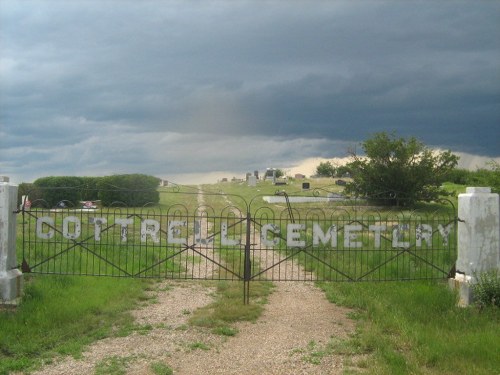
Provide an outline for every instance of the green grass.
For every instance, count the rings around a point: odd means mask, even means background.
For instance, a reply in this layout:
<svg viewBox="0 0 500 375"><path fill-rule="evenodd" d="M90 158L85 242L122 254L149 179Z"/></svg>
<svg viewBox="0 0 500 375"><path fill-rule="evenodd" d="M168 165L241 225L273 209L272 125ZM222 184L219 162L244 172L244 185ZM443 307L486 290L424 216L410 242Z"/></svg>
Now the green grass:
<svg viewBox="0 0 500 375"><path fill-rule="evenodd" d="M344 187L335 185L333 179L327 178L320 178L312 180L308 179L304 180L289 179L288 185L275 186L271 181L264 181L260 180L255 187L250 186L245 182L231 182L206 185L201 186L204 191L220 194L228 194L231 202L242 210L246 209L245 205L241 198L250 204L252 211L264 206L270 206L262 200L262 196L271 195L275 195L277 191L285 192L289 195L302 195L311 196L314 194L325 197L330 192L341 193ZM207 203L211 204L219 199L217 196L207 196ZM310 182L310 190L302 190L302 182Z"/></svg>
<svg viewBox="0 0 500 375"><path fill-rule="evenodd" d="M195 311L189 319L190 324L197 326L212 328L214 333L220 334L226 336L234 336L237 332L235 328L231 327L231 324L240 321L256 321L260 316L263 311L264 305L267 301L267 296L272 292L272 284L268 282L253 282L251 286L251 296L249 304L244 304L243 297L243 288L241 282L235 282L221 281L217 283L217 289L216 298L214 302Z"/></svg>
<svg viewBox="0 0 500 375"><path fill-rule="evenodd" d="M476 308L457 308L455 294L449 290L444 283L430 282L394 282L390 283L322 283L321 286L331 302L355 308L354 318L358 320L357 333L350 341L350 346L358 348L359 351L370 355L369 366L371 374L499 374L500 358L498 351L500 347L500 309L494 308L480 310Z"/></svg>
<svg viewBox="0 0 500 375"><path fill-rule="evenodd" d="M113 356L109 357L106 357L98 363L96 365L94 375L125 375L128 367L128 363L133 360L133 357L124 357Z"/></svg>
<svg viewBox="0 0 500 375"><path fill-rule="evenodd" d="M167 365L161 362L155 362L151 364L150 363L150 368L155 375L172 375L174 374L172 369Z"/></svg>
<svg viewBox="0 0 500 375"><path fill-rule="evenodd" d="M0 375L15 371L26 371L34 369L44 362L50 362L55 355L70 355L78 357L85 346L94 341L133 327L133 319L125 312L132 308L143 294L146 282L133 279L125 279L55 276L25 276L26 283L22 302L15 312L0 312Z"/></svg>
<svg viewBox="0 0 500 375"><path fill-rule="evenodd" d="M202 342L196 341L198 342L194 342L187 345L188 348L193 351L196 350L202 350L206 351L210 350L210 347L206 344Z"/></svg>

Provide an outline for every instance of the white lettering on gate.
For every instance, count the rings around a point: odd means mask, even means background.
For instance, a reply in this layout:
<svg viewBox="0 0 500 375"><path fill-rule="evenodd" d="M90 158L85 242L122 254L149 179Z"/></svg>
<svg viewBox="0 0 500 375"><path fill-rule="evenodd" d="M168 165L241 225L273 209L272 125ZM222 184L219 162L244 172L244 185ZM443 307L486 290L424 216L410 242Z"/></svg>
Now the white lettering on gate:
<svg viewBox="0 0 500 375"><path fill-rule="evenodd" d="M68 216L63 219L63 237L69 239L76 239L80 236L81 232L81 223L79 219L77 217L73 216ZM74 229L73 233L70 233L70 223L74 223L73 228Z"/></svg>
<svg viewBox="0 0 500 375"><path fill-rule="evenodd" d="M422 244L422 240L425 240L428 246L433 244L432 243L432 228L430 225L426 224L418 224L416 227L416 246L421 248Z"/></svg>
<svg viewBox="0 0 500 375"><path fill-rule="evenodd" d="M148 234L152 238L153 242L157 243L161 242L157 235L160 229L160 224L158 221L150 219L146 219L141 222L141 242L147 242L147 238Z"/></svg>
<svg viewBox="0 0 500 375"><path fill-rule="evenodd" d="M313 246L315 247L319 246L320 242L325 245L330 241L331 245L333 248L337 247L337 226L335 225L330 226L326 232L326 233L323 232L321 226L317 223L313 223Z"/></svg>
<svg viewBox="0 0 500 375"><path fill-rule="evenodd" d="M305 224L299 224L291 223L287 225L287 246L290 247L304 247L306 246L306 242L304 240L300 240L300 232L298 231L306 229L305 228Z"/></svg>
<svg viewBox="0 0 500 375"><path fill-rule="evenodd" d="M354 231L361 231L363 226L359 225L345 225L344 230L344 247L347 248L361 248L362 246L362 242L360 241L354 241L357 239L357 235Z"/></svg>
<svg viewBox="0 0 500 375"><path fill-rule="evenodd" d="M401 240L405 237L403 232L404 230L408 230L409 228L408 224L399 224L393 226L393 230L392 245L393 248L405 248L405 249L410 247L410 242Z"/></svg>
<svg viewBox="0 0 500 375"><path fill-rule="evenodd" d="M279 243L279 237L276 236L271 240L268 239L268 232L275 233L273 234L278 235L280 233L280 229L277 225L271 223L265 224L264 224L261 229L261 243L265 246L277 246Z"/></svg>
<svg viewBox="0 0 500 375"><path fill-rule="evenodd" d="M122 243L123 242L127 242L128 229L128 225L134 224L133 223L133 219L131 218L119 218L115 220L115 222L121 225L121 231L120 235Z"/></svg>
<svg viewBox="0 0 500 375"><path fill-rule="evenodd" d="M42 216L44 217L37 218L36 227L36 236L42 239L49 239L53 238L54 234L54 220L52 217ZM48 232L43 232L43 224L46 224L50 228Z"/></svg>
<svg viewBox="0 0 500 375"><path fill-rule="evenodd" d="M195 242L197 244L207 245L213 242L213 238L202 238L202 221L200 220L195 220L194 224Z"/></svg>
<svg viewBox="0 0 500 375"><path fill-rule="evenodd" d="M410 241L404 241L405 237L409 237L410 225L406 223L393 225L388 234L386 225L369 225L368 229L360 224L345 224L343 231L343 242L344 248L361 248L369 246L365 239L370 238L365 232L373 233L373 248L380 249L382 237L392 242L392 248L402 248L407 249L411 247ZM427 246L432 246L433 233L438 232L441 236L443 245L447 246L450 234L454 227L453 222L446 225L438 224L435 232L430 224L416 224L415 229L415 247L420 248L425 240ZM330 225L324 232L319 223L312 223L312 247L323 245L337 248L339 234L337 225ZM288 223L286 227L286 246L304 248L310 242L304 234L307 229L306 223ZM188 244L188 225L186 220L173 220L168 222L167 229L167 242L171 244ZM140 229L140 242L147 242L149 237L154 243L160 243L161 222L151 219L142 219ZM260 228L261 245L269 247L278 246L282 238L280 227L273 223L266 223ZM47 240L54 238L56 232L55 219L49 216L43 216L36 219L36 237ZM81 236L82 228L80 219L75 216L68 216L62 219L62 236L67 239L75 240ZM220 242L222 246L237 246L241 244L241 238L228 238L228 222L220 222ZM194 220L193 237L195 244L208 244L214 242L214 236L202 238L202 220ZM129 227L134 224L134 218L115 218L115 225L120 225L120 237L122 242L128 242ZM96 217L88 222L94 225L94 241L100 241L103 230L103 225L107 223L107 219L103 217Z"/></svg>
<svg viewBox="0 0 500 375"><path fill-rule="evenodd" d="M181 235L181 229L178 227L186 227L188 222L179 220L173 220L175 221L170 221L168 225L167 237L167 241L170 243L175 244L187 244L187 238L178 237Z"/></svg>
<svg viewBox="0 0 500 375"><path fill-rule="evenodd" d="M100 217L98 218L94 218L94 237L95 241L100 241L101 239L102 225L107 223L107 219L105 218Z"/></svg>
<svg viewBox="0 0 500 375"><path fill-rule="evenodd" d="M386 230L386 226L384 225L370 225L369 227L369 231L373 231L374 233L374 247L376 248L380 248L381 244L381 233Z"/></svg>
<svg viewBox="0 0 500 375"><path fill-rule="evenodd" d="M221 225L221 245L224 246L235 246L240 244L240 240L232 239L227 238L228 234L228 226L227 222L222 222Z"/></svg>
<svg viewBox="0 0 500 375"><path fill-rule="evenodd" d="M444 227L440 224L438 226L438 230L442 237L444 247L445 246L447 246L448 242L448 237L450 232L453 227L453 224L451 223Z"/></svg>

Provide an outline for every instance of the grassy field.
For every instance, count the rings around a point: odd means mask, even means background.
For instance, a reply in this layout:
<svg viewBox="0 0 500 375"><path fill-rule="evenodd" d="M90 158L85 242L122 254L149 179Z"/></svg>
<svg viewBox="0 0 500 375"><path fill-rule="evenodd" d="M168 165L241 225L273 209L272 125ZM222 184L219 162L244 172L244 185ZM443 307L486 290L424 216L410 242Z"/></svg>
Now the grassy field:
<svg viewBox="0 0 500 375"><path fill-rule="evenodd" d="M147 282L135 279L127 279L36 275L38 276L25 276L25 288L22 302L16 311L0 311L0 375L16 371L28 371L36 368L43 363L50 363L53 357L59 355L72 355L78 357L86 345L98 339L115 335L124 335L134 329L134 323L127 311L136 306L139 301L145 297L144 291L148 286Z"/></svg>
<svg viewBox="0 0 500 375"><path fill-rule="evenodd" d="M367 354L369 358L367 367L370 374L500 374L500 312L498 308L492 308L480 310L474 307L464 308L456 307L456 295L449 290L445 282L392 282L390 283L354 283L320 284L329 300L334 303L354 308L356 312L353 316L357 321L357 334L343 346L343 350Z"/></svg>
<svg viewBox="0 0 500 375"><path fill-rule="evenodd" d="M456 308L456 295L450 291L444 281L404 282L318 283L330 302L354 308L352 316L357 322L357 333L347 342L331 342L329 352L366 356L367 374L500 374L500 308ZM127 334L141 327L135 326L128 312L146 298L144 291L156 281L125 278L27 275L23 301L16 311L0 311L0 375L16 372L29 372L44 363L50 363L56 355L72 355L78 357L86 345L100 338ZM252 304L243 306L241 283L221 281L217 283L217 302L192 314L191 324L209 327L219 334L230 336L237 334L231 324L240 320L256 320L264 307L268 293L273 292L271 283L252 283ZM240 196L245 200L230 199L232 203L245 210L244 201L250 202L255 195L273 195L278 188L268 183L250 187L243 183L225 183L202 186L204 191ZM331 180L313 180L310 189L318 189L318 194L324 195L326 191L341 191ZM290 195L303 194L300 181L293 181L288 185L278 187ZM206 203L218 209L228 203L220 195L206 196ZM162 195L161 210L179 203L175 195ZM197 205L194 193L192 199L182 200L181 204L191 208ZM423 211L432 211L439 207L434 203L418 207ZM464 187L450 184L449 191L463 192ZM182 187L190 192L197 193L194 187ZM256 199L253 204L257 207L262 203ZM286 209L282 204L277 210Z"/></svg>

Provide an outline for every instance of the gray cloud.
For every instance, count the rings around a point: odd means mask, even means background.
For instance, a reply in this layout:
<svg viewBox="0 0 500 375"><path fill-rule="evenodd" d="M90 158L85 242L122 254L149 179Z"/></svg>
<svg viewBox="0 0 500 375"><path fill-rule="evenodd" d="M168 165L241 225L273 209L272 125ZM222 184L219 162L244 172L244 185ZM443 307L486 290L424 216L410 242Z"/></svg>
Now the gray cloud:
<svg viewBox="0 0 500 375"><path fill-rule="evenodd" d="M466 2L323 1L251 2L75 1L4 1L0 5L0 122L2 174L18 175L31 181L31 176L58 174L98 174L145 170L154 175L196 172L252 170L261 165L294 163L302 158L344 156L348 145L358 143L377 131L394 131L403 136L415 136L432 146L499 158L500 90L500 48L499 3L488 1Z"/></svg>

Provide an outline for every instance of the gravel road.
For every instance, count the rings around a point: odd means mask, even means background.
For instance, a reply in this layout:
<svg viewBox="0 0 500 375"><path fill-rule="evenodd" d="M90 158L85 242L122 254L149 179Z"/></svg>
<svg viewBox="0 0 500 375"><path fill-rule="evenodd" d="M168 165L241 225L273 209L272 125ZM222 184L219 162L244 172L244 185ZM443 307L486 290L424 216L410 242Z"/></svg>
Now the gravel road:
<svg viewBox="0 0 500 375"><path fill-rule="evenodd" d="M339 354L325 354L325 349L330 340L344 340L355 331L354 322L348 318L349 310L330 303L325 299L324 293L311 282L277 282L265 306L265 311L256 323L237 323L238 335L229 338L211 333L209 329L189 326L187 322L193 311L212 302L215 290L212 284L200 281L161 281L151 293L153 303L147 301L142 307L132 312L140 329L125 337L107 338L90 345L81 358L63 357L45 366L35 374L42 375L95 374L97 369L107 363L119 363L126 368L126 374L154 375L151 364L162 363L172 368L175 375L189 375L234 374L257 375L342 374L348 364L353 371L357 358ZM287 266L283 261L279 272L297 272L297 267ZM268 259L260 259L262 269L269 268Z"/></svg>
<svg viewBox="0 0 500 375"><path fill-rule="evenodd" d="M261 317L256 323L241 323L236 325L239 331L237 335L229 338L213 334L209 330L187 325L190 314L196 309L211 302L215 290L208 283L193 281L165 281L157 284L152 294L154 303L149 303L133 312L137 324L147 329L137 331L128 336L103 339L91 345L81 358L64 357L45 366L35 374L43 375L66 374L94 374L99 365L111 359L121 361L127 365L127 374L155 374L149 365L160 362L172 367L175 375L246 374L342 374L346 357L340 355L330 355L315 357L313 353L321 352L332 337L339 339L347 338L354 330L354 323L347 316L349 310L329 303L322 292L310 282L278 282ZM353 363L353 357L348 357L349 363Z"/></svg>

